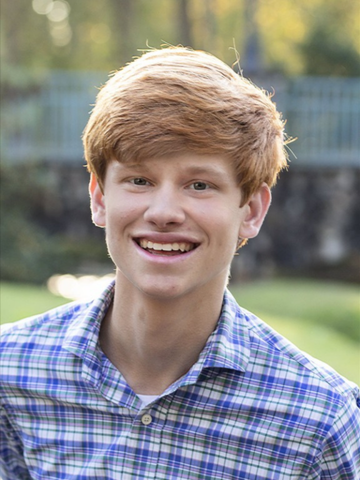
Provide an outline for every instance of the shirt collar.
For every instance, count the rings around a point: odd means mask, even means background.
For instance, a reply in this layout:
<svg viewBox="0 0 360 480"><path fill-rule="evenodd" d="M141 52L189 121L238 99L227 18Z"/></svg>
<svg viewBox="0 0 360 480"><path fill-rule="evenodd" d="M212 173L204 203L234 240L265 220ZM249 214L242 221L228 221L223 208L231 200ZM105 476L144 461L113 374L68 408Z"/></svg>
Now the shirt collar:
<svg viewBox="0 0 360 480"><path fill-rule="evenodd" d="M225 290L221 314L216 328L209 338L196 363L185 376L173 385L194 383L204 369L231 369L245 372L250 356L249 335L245 317L233 296L229 291ZM100 381L101 373L101 362L100 358L101 352L98 345L100 325L113 299L115 284L113 280L97 299L87 304L75 306L78 311L65 337L64 348L83 359L83 377L95 384Z"/></svg>
<svg viewBox="0 0 360 480"><path fill-rule="evenodd" d="M225 290L221 314L216 329L210 337L204 350L206 356L203 368L226 368L245 372L250 356L250 346L249 333L245 316L232 295L229 290Z"/></svg>
<svg viewBox="0 0 360 480"><path fill-rule="evenodd" d="M83 360L83 368L82 372L83 378L97 385L100 380L101 372L101 351L99 347L99 335L101 323L113 299L115 282L114 279L96 299L84 304L75 304L73 315L73 320L65 336L64 345L65 349Z"/></svg>
<svg viewBox="0 0 360 480"><path fill-rule="evenodd" d="M162 395L171 394L179 388L188 385L195 384L199 379L201 375L211 376L216 375L219 369L227 369L245 372L250 358L250 345L249 332L246 322L246 317L230 292L227 289L224 294L222 309L217 326L213 332L209 337L207 342L197 361L189 371L182 377L171 385Z"/></svg>

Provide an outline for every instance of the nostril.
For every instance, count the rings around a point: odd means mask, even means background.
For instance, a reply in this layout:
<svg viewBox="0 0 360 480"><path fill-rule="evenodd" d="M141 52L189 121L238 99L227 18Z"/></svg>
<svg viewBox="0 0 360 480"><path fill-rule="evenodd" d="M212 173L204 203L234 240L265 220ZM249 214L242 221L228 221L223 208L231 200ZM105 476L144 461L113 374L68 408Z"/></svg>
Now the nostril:
<svg viewBox="0 0 360 480"><path fill-rule="evenodd" d="M161 227L170 224L175 224L182 223L185 219L185 215L184 211L178 203L174 206L174 202L169 203L166 199L160 202L155 205L151 205L144 214L144 220L153 223Z"/></svg>

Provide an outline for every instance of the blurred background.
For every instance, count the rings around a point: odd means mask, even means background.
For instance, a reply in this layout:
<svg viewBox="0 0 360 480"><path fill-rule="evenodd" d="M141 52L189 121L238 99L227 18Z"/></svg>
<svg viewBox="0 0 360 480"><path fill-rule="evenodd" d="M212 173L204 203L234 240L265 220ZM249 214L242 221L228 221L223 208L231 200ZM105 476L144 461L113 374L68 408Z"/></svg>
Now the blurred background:
<svg viewBox="0 0 360 480"><path fill-rule="evenodd" d="M169 44L189 46L211 52L271 93L287 122L287 134L298 139L289 146L290 169L282 174L273 192L273 204L260 235L246 246L234 260L230 287L242 305L260 316L302 348L329 363L346 376L360 383L360 45L360 5L351 0L171 0L1 0L1 264L1 322L6 323L37 313L74 298L89 294L93 286L100 288L114 270L104 245L104 232L91 224L87 189L88 175L84 166L81 136L99 87L107 80L109 72L116 70L146 49Z"/></svg>

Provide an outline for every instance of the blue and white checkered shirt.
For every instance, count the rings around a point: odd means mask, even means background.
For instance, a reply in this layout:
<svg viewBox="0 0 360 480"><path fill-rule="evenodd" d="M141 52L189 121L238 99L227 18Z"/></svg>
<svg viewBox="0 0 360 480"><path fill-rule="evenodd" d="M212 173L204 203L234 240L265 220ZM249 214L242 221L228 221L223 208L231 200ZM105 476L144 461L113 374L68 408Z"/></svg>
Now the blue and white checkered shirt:
<svg viewBox="0 0 360 480"><path fill-rule="evenodd" d="M144 480L207 479L286 480L305 479L354 480L360 478L360 434L359 389L326 366L307 356L253 315L239 307L229 292L225 293L222 313L216 329L210 337L197 362L186 375L177 381L146 408L101 350L98 341L100 323L112 300L114 287L112 283L98 299L88 303L73 303L12 325L2 334L0 360L1 379L0 470L3 480L51 479L82 480Z"/></svg>

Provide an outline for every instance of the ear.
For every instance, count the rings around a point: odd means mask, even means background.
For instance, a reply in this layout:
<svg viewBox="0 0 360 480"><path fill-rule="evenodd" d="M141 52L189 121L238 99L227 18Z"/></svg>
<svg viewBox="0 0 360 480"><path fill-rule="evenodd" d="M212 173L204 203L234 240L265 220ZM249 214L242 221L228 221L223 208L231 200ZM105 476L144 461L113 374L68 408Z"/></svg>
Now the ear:
<svg viewBox="0 0 360 480"><path fill-rule="evenodd" d="M271 192L269 186L265 183L263 183L258 191L252 195L246 204L240 208L244 209L244 216L242 219L239 230L239 237L245 239L256 237L259 232L271 203Z"/></svg>
<svg viewBox="0 0 360 480"><path fill-rule="evenodd" d="M94 174L91 174L90 179L89 188L89 192L90 196L92 217L93 223L97 226L101 227L105 227L106 221L104 195L96 178Z"/></svg>

